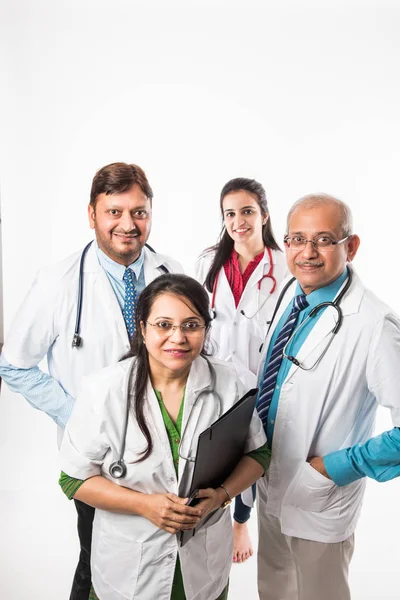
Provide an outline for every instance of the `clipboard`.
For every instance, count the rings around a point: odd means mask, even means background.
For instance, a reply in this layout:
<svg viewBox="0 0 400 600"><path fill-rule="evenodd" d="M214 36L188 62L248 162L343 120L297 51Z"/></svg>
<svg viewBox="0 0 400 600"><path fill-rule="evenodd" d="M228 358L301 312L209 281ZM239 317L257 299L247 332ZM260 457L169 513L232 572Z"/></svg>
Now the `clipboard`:
<svg viewBox="0 0 400 600"><path fill-rule="evenodd" d="M195 490L211 487L216 488L229 476L243 456L246 441L251 420L255 407L258 389L254 388L248 392L233 406L208 428L199 435L195 463L189 495ZM182 531L180 535L180 545L183 546L195 535L196 529Z"/></svg>

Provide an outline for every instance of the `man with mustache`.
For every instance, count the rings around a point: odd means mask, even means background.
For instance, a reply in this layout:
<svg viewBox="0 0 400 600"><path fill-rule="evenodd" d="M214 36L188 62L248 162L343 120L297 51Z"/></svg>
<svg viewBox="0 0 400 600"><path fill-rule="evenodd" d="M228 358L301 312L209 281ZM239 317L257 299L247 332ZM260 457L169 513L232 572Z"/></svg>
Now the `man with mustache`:
<svg viewBox="0 0 400 600"><path fill-rule="evenodd" d="M145 245L151 230L153 193L144 171L135 164L114 163L101 168L93 179L88 210L90 227L95 231L95 241L91 244L83 261L81 319L79 337L75 336L81 256L81 250L57 264L41 270L16 316L0 357L0 375L12 390L22 394L33 407L47 413L57 424L61 433L71 414L78 385L83 376L116 362L130 349L130 339L134 334L134 312L136 299L146 285L164 272L181 272L182 268L176 261L155 252ZM71 591L70 600L88 600L91 586L90 553L94 509L76 500L78 516L78 531L81 547L80 557ZM48 365L48 373L41 371L37 365L46 356Z"/></svg>
<svg viewBox="0 0 400 600"><path fill-rule="evenodd" d="M260 600L349 600L348 570L354 547L354 532L364 492L368 460L371 466L380 461L391 461L398 450L398 428L394 435L385 437L386 447L371 439L377 405L381 404L391 409L394 425L400 427L400 321L391 309L365 288L351 265L360 244L358 236L353 233L351 212L347 205L332 196L319 194L302 197L289 211L285 241L287 264L294 278L284 292L265 342L259 373L259 393L257 409L264 424L272 454L269 471L258 483L259 540L258 573ZM339 308L331 306L335 299Z"/></svg>

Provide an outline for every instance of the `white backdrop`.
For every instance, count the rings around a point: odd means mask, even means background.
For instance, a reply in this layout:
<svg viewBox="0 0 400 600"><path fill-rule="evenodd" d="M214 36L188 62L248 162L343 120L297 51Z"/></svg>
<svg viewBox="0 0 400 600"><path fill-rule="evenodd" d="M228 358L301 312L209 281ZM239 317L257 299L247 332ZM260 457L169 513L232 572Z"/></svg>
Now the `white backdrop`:
<svg viewBox="0 0 400 600"><path fill-rule="evenodd" d="M4 311L6 331L37 269L82 247L91 236L85 215L91 180L97 168L114 161L136 162L145 169L155 193L153 231L149 242L156 248L179 259L190 273L198 252L215 241L220 225L218 198L222 185L233 176L255 177L266 185L275 232L281 240L287 208L302 194L323 191L338 195L351 205L362 242L355 264L365 283L400 312L397 270L399 209L400 5L386 0L245 1L196 0L176 1L68 0L3 0L0 6L1 82L1 146L0 181L2 194ZM74 510L58 490L55 427L45 415L31 409L22 398L3 389L0 407L0 532L0 596L11 600L67 598L77 553ZM399 532L399 480L381 486L370 482L357 535L352 571L353 600L398 599ZM230 599L255 598L255 560L233 569ZM383 410L378 419L378 430L391 427L390 417Z"/></svg>

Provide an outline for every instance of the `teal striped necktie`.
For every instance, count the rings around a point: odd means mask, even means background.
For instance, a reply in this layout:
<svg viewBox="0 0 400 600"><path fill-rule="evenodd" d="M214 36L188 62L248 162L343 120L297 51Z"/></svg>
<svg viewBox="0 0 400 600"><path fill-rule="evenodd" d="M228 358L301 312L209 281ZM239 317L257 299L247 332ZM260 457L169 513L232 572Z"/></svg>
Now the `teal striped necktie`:
<svg viewBox="0 0 400 600"><path fill-rule="evenodd" d="M265 429L267 423L268 413L271 403L277 379L283 357L283 350L291 336L298 318L300 312L309 305L304 294L296 295L293 301L293 307L276 340L273 347L267 367L265 370L261 391L257 400L257 410Z"/></svg>

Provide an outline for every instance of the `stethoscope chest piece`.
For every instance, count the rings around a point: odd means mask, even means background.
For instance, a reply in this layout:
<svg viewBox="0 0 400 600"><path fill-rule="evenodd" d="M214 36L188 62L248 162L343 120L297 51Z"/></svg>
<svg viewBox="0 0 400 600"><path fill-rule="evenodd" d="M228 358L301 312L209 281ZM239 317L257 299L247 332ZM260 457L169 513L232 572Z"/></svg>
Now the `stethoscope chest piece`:
<svg viewBox="0 0 400 600"><path fill-rule="evenodd" d="M126 466L123 460L119 460L114 462L110 465L109 470L110 475L115 479L119 479L125 477L126 475L126 470L127 472Z"/></svg>

